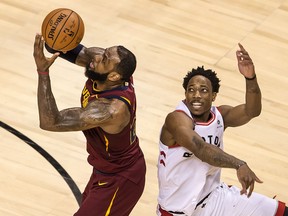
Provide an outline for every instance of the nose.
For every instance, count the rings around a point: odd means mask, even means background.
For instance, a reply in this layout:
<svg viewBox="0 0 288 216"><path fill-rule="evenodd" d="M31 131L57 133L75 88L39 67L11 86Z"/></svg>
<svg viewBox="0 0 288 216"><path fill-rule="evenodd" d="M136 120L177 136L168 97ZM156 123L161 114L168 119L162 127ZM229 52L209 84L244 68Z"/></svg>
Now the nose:
<svg viewBox="0 0 288 216"><path fill-rule="evenodd" d="M200 98L201 96L199 91L197 90L196 90L193 95L194 98Z"/></svg>

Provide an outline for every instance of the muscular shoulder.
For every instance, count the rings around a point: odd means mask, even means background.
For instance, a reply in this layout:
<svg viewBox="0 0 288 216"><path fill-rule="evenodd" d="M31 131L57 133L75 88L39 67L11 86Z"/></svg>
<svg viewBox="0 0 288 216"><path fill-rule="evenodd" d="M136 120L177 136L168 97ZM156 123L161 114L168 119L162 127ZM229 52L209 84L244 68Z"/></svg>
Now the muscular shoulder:
<svg viewBox="0 0 288 216"><path fill-rule="evenodd" d="M164 125L163 125L160 138L162 143L168 146L173 145L174 145L176 141L176 137L184 130L188 129L189 130L193 130L194 126L193 120L185 113L180 111L173 111L167 115Z"/></svg>
<svg viewBox="0 0 288 216"><path fill-rule="evenodd" d="M104 130L109 133L117 133L121 131L129 122L130 120L130 114L129 110L127 106L123 101L116 99L110 99L100 98L89 102L89 103L82 114L85 119L85 121L88 121L93 124L94 121L95 125L100 127Z"/></svg>
<svg viewBox="0 0 288 216"><path fill-rule="evenodd" d="M217 107L223 118L224 117L229 113L229 111L233 108L231 106L227 105L222 105Z"/></svg>
<svg viewBox="0 0 288 216"><path fill-rule="evenodd" d="M193 123L192 119L183 111L179 110L175 110L167 115L165 122L165 124L170 125L179 126L186 125L187 127L187 123L189 125Z"/></svg>

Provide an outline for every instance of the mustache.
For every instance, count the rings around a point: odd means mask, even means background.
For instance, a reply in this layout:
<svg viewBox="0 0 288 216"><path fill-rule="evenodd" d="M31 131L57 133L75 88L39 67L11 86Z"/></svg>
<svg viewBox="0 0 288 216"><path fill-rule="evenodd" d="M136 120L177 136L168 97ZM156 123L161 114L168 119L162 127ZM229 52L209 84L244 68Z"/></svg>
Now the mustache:
<svg viewBox="0 0 288 216"><path fill-rule="evenodd" d="M104 74L102 74L98 72L93 71L89 69L89 66L86 66L85 75L87 78L101 82L105 82L106 81L109 74L109 72Z"/></svg>

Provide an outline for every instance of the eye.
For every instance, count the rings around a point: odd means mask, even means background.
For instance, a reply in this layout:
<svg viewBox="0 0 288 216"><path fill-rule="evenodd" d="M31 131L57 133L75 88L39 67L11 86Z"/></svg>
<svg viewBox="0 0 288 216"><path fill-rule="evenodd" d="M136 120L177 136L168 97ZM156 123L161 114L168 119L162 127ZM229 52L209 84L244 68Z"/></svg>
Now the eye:
<svg viewBox="0 0 288 216"><path fill-rule="evenodd" d="M108 55L105 53L103 55L102 63L107 64L105 63L109 63L109 59L110 60Z"/></svg>
<svg viewBox="0 0 288 216"><path fill-rule="evenodd" d="M106 57L104 54L102 58L102 63L105 63L107 58Z"/></svg>
<svg viewBox="0 0 288 216"><path fill-rule="evenodd" d="M208 91L208 89L204 88L203 87L202 92L207 93Z"/></svg>

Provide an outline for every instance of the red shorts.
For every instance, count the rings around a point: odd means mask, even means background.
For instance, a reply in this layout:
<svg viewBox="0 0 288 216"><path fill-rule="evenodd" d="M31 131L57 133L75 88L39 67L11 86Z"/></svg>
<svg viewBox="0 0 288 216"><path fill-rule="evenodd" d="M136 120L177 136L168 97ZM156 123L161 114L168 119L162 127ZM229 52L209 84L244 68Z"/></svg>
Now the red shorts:
<svg viewBox="0 0 288 216"><path fill-rule="evenodd" d="M107 215L112 216L128 216L137 202L140 198L143 192L145 183L145 172L143 173L143 177L141 181L137 184L124 177L120 175L102 174L94 172L91 177L83 193L82 202L78 211L73 216L103 216Z"/></svg>

